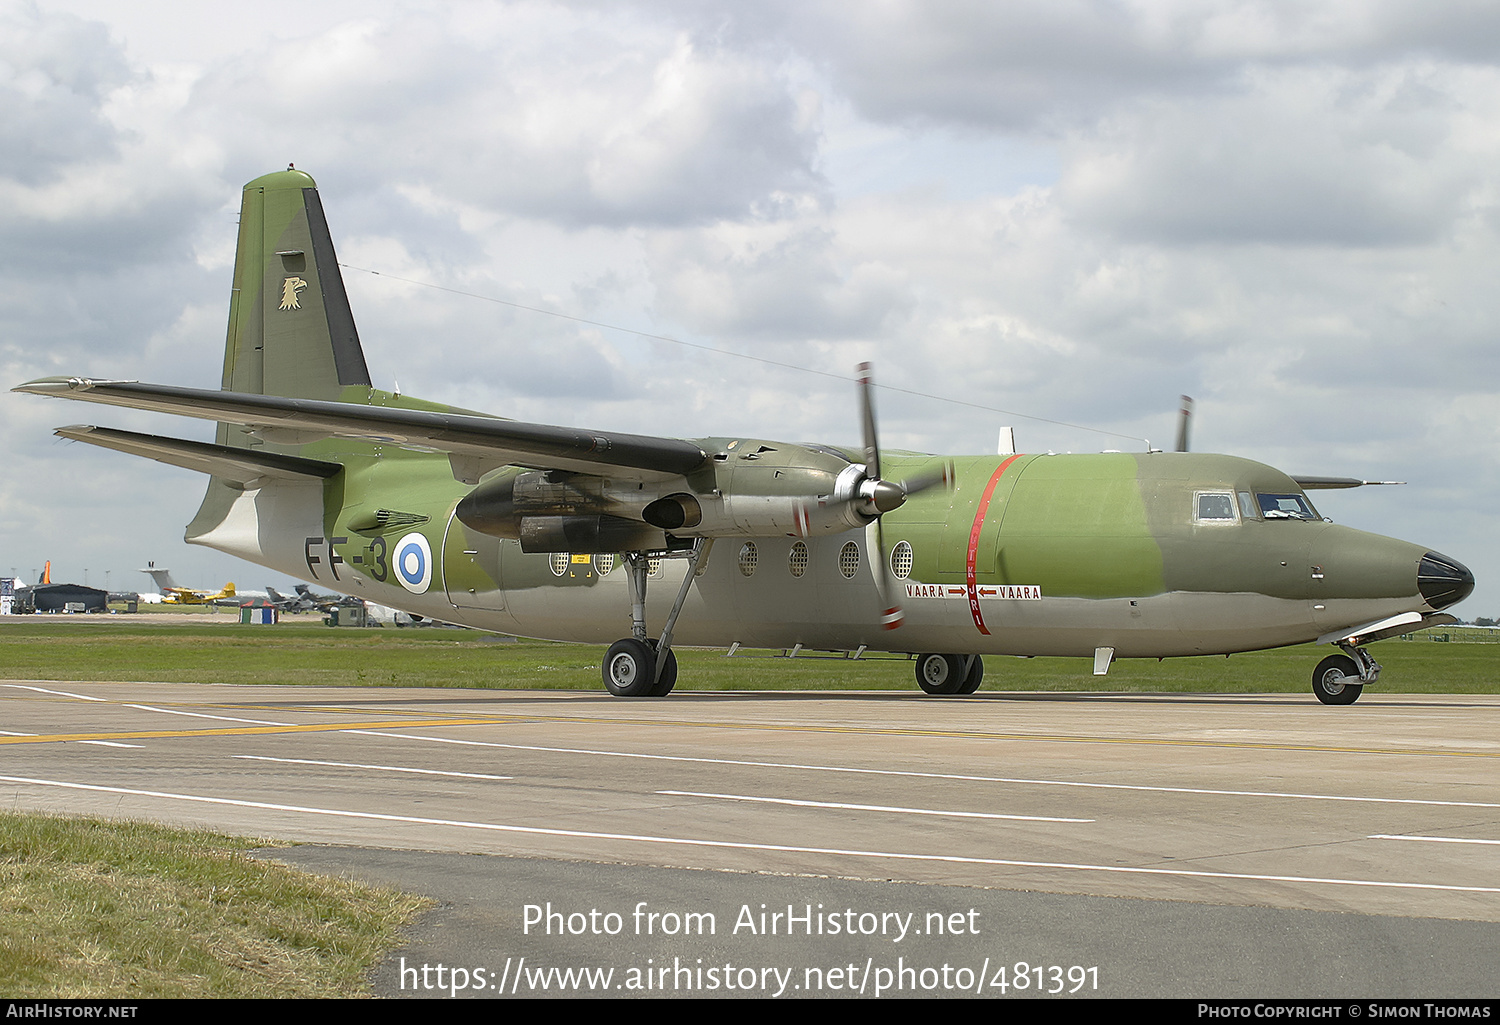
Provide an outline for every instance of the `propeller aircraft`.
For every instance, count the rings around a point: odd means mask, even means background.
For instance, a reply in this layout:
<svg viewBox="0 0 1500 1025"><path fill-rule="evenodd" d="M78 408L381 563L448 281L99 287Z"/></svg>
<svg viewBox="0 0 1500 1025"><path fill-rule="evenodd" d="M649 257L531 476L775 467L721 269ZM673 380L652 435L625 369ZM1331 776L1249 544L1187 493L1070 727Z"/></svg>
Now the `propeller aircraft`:
<svg viewBox="0 0 1500 1025"><path fill-rule="evenodd" d="M1313 670L1313 692L1326 704L1350 704L1382 671L1363 644L1456 619L1444 611L1471 593L1475 579L1465 566L1425 547L1332 524L1318 515L1306 491L1367 483L1347 478L1295 478L1251 459L1187 452L1185 406L1176 452L982 455L948 458L879 449L868 365L860 371L861 449L743 437L665 438L517 422L373 388L314 180L288 167L245 186L220 390L74 377L36 379L14 390L217 421L213 444L78 424L56 434L209 474L208 489L184 539L421 616L522 636L611 644L602 664L603 685L616 696L665 696L677 680L674 644L913 654L918 685L929 694L970 694L982 684L985 655L1091 657L1098 676L1116 659L1224 654L1318 641L1339 648Z"/></svg>

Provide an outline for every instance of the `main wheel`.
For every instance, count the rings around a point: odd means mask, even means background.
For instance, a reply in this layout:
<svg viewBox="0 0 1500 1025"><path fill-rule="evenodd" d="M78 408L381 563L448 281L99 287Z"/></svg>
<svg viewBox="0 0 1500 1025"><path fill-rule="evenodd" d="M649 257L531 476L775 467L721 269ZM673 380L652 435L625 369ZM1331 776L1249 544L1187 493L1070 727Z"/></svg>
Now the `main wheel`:
<svg viewBox="0 0 1500 1025"><path fill-rule="evenodd" d="M919 686L929 695L946 695L960 693L965 681L963 658L959 656L939 654L926 654L917 656L915 672Z"/></svg>
<svg viewBox="0 0 1500 1025"><path fill-rule="evenodd" d="M1312 682L1313 692L1322 703L1332 705L1348 705L1356 701L1362 692L1363 685L1359 681L1359 670L1354 660L1344 655L1333 655L1322 660L1313 673Z"/></svg>
<svg viewBox="0 0 1500 1025"><path fill-rule="evenodd" d="M669 694L675 685L678 672L677 662L675 651L669 647L658 679L650 692L652 697L663 697ZM652 648L654 657L659 650L659 643L656 639L648 642Z"/></svg>
<svg viewBox="0 0 1500 1025"><path fill-rule="evenodd" d="M602 668L603 681L608 691L616 697L643 697L652 695L654 681L655 651L646 643L630 637L618 641L611 645L605 657Z"/></svg>
<svg viewBox="0 0 1500 1025"><path fill-rule="evenodd" d="M980 687L984 676L984 664L981 656L975 655L972 660L969 671L957 693L964 695L974 694Z"/></svg>

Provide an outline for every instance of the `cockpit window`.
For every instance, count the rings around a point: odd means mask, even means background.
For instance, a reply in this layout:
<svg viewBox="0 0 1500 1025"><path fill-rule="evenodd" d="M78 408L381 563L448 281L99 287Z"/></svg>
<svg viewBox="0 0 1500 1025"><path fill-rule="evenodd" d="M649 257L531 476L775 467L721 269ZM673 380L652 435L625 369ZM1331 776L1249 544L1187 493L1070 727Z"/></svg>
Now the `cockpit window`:
<svg viewBox="0 0 1500 1025"><path fill-rule="evenodd" d="M1235 521L1235 511L1233 498L1229 493L1201 492L1196 495L1196 519L1200 522L1226 523Z"/></svg>
<svg viewBox="0 0 1500 1025"><path fill-rule="evenodd" d="M1305 497L1300 494L1257 494L1262 515L1267 519L1292 519L1315 520L1320 518Z"/></svg>
<svg viewBox="0 0 1500 1025"><path fill-rule="evenodd" d="M1241 514L1247 520L1259 519L1259 509L1250 491L1238 491L1238 495Z"/></svg>

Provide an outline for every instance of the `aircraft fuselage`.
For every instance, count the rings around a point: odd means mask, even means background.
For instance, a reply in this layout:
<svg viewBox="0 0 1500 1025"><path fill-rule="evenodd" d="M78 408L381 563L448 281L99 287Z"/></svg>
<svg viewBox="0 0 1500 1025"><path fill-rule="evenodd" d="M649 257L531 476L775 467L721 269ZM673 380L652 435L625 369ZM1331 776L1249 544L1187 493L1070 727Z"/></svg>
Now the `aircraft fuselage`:
<svg viewBox="0 0 1500 1025"><path fill-rule="evenodd" d="M964 457L954 461L954 486L918 495L884 518L885 542L906 615L899 630L880 628L879 554L868 529L848 528L806 536L718 535L682 611L675 639L692 645L990 654L1086 656L1108 646L1121 658L1229 653L1306 642L1338 629L1406 613L1436 611L1417 580L1427 548L1323 521L1291 478L1264 464L1227 456L1170 453ZM474 488L454 480L447 458L400 452L346 460L343 478L320 485L276 485L242 493L214 528L189 540L420 615L523 636L608 643L627 631L630 599L620 557L583 538L575 549L527 552L513 508L509 527L489 521L482 532L460 520L458 505ZM781 443L706 438L703 448L729 454L720 491L768 509L777 497L747 490L750 469L769 482L803 471L826 453ZM647 616L659 622L679 588L687 560L653 559L647 594ZM669 478L648 486L629 485L639 508L665 495L690 493L708 507L716 489ZM379 524L373 515L396 492L404 507ZM890 455L888 465L918 469L929 457ZM501 481L536 471L505 467L485 479ZM621 509L604 488L594 507ZM422 565L402 567L402 547ZM289 516L305 524L301 531L285 529ZM673 540L692 538L692 528L678 528ZM275 518L276 531L258 529L265 518ZM758 457L736 463L735 449Z"/></svg>

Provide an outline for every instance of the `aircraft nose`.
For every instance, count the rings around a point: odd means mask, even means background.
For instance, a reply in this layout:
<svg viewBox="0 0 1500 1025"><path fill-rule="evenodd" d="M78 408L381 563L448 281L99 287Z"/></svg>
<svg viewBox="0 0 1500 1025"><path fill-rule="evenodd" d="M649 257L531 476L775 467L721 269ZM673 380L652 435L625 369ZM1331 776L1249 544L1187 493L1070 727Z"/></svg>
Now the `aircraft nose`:
<svg viewBox="0 0 1500 1025"><path fill-rule="evenodd" d="M1421 560L1417 573L1418 588L1428 604L1435 610L1441 610L1459 602L1470 595L1475 585L1474 576L1468 568L1455 560L1430 550Z"/></svg>

